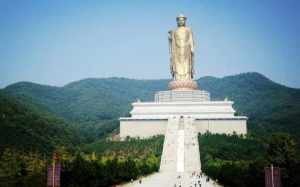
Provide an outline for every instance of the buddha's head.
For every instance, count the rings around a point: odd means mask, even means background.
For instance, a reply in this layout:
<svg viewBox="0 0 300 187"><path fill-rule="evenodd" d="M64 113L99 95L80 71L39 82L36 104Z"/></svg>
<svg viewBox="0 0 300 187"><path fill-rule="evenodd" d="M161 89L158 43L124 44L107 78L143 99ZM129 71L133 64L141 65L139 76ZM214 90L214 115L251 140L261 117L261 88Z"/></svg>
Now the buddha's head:
<svg viewBox="0 0 300 187"><path fill-rule="evenodd" d="M186 20L187 18L182 14L180 14L180 15L176 17L176 19L178 27L184 27L186 24Z"/></svg>

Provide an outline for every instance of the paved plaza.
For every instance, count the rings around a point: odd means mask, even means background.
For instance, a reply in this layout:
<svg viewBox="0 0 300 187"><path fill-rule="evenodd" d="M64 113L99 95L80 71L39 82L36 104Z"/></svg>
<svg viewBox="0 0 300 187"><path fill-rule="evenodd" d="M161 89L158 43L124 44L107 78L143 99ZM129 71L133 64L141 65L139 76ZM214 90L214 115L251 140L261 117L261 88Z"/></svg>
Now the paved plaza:
<svg viewBox="0 0 300 187"><path fill-rule="evenodd" d="M197 174L193 176L189 175L181 175L175 176L179 173L175 172L167 172L161 173L159 172L152 175L145 177L141 178L141 180L137 180L133 182L125 184L120 186L125 187L181 187L222 187L211 180L207 180L207 175L206 177L203 173L202 176L201 176ZM182 176L179 178L178 176Z"/></svg>

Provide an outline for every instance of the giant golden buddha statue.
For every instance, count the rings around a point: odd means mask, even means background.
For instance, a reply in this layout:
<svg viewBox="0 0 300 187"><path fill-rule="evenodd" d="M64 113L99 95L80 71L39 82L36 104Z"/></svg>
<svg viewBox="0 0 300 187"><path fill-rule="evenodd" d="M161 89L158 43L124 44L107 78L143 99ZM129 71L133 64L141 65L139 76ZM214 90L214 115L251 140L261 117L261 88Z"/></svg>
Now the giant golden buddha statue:
<svg viewBox="0 0 300 187"><path fill-rule="evenodd" d="M186 22L187 18L181 14L176 18L177 22L177 28L173 30L169 31L169 40L170 62L170 69L173 80L169 84L169 89L174 90L180 89L181 90L186 90L196 89L197 85L195 81L193 81L194 71L194 45L193 36L192 32L190 28L186 27Z"/></svg>

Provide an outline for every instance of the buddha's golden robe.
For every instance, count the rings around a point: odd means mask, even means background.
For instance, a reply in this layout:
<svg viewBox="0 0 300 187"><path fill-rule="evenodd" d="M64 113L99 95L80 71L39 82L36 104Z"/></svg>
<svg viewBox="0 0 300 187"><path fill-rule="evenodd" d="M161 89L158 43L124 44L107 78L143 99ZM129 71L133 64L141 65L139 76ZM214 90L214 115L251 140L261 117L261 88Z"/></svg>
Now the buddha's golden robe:
<svg viewBox="0 0 300 187"><path fill-rule="evenodd" d="M171 73L173 77L174 80L189 80L193 79L193 73L194 75L193 68L194 48L193 35L191 31L188 27L179 27L173 31L169 31L169 41L170 51L171 61L170 65Z"/></svg>

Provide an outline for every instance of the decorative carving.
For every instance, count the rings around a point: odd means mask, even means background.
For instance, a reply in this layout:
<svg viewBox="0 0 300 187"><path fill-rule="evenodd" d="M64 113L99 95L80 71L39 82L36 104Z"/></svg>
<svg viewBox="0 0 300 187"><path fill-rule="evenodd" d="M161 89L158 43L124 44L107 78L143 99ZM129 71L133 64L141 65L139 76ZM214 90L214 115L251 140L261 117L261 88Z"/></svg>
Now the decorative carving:
<svg viewBox="0 0 300 187"><path fill-rule="evenodd" d="M185 80L178 81L174 80L170 82L169 81L168 88L171 90L196 90L197 88L197 83L195 81L191 80L183 81Z"/></svg>

